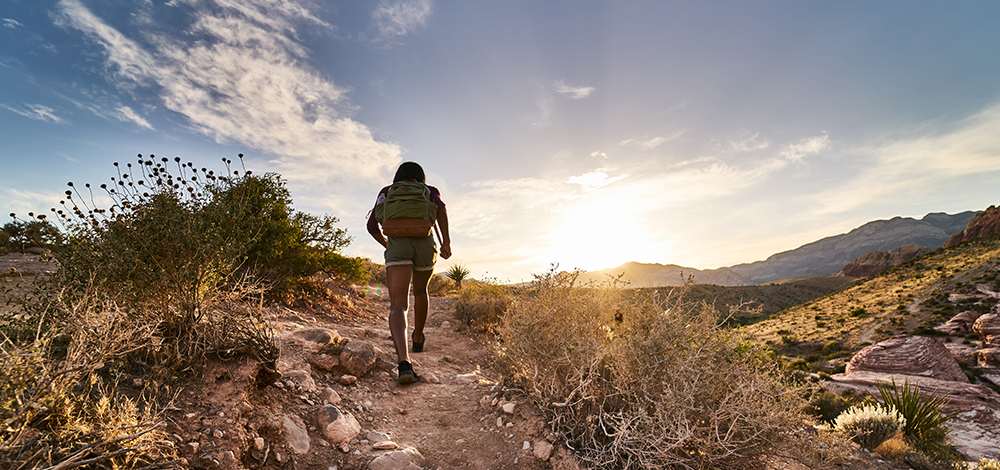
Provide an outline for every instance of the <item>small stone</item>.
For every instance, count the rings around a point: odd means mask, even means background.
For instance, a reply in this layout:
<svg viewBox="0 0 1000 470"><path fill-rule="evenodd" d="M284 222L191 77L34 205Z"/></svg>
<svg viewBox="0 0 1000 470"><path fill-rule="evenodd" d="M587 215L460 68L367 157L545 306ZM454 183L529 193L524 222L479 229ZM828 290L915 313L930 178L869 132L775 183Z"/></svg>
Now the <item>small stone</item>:
<svg viewBox="0 0 1000 470"><path fill-rule="evenodd" d="M143 387L144 382L143 379L139 378L135 378L137 379L133 379L133 384L136 388L140 388Z"/></svg>
<svg viewBox="0 0 1000 470"><path fill-rule="evenodd" d="M438 375L432 372L427 372L429 373L424 373L419 376L419 381L434 384L440 384L441 380Z"/></svg>
<svg viewBox="0 0 1000 470"><path fill-rule="evenodd" d="M468 373L466 374L460 374L456 376L456 379L459 383L464 384L478 382L479 376L475 373Z"/></svg>
<svg viewBox="0 0 1000 470"><path fill-rule="evenodd" d="M444 329L450 329L452 325L451 324L449 321L443 321L441 325L441 328Z"/></svg>
<svg viewBox="0 0 1000 470"><path fill-rule="evenodd" d="M531 444L530 441L524 441L523 443L522 450L528 450L531 448Z"/></svg>
<svg viewBox="0 0 1000 470"><path fill-rule="evenodd" d="M503 419L502 417L498 417L496 422L496 426L498 427L502 427L503 425Z"/></svg>
<svg viewBox="0 0 1000 470"><path fill-rule="evenodd" d="M338 448L341 452L346 454L350 452L350 448L348 444L349 443L343 442L338 445Z"/></svg>
<svg viewBox="0 0 1000 470"><path fill-rule="evenodd" d="M186 415L185 413L185 418L190 419L194 418L197 415L194 413L187 413Z"/></svg>
<svg viewBox="0 0 1000 470"><path fill-rule="evenodd" d="M261 437L256 437L254 440L254 447L259 451L263 451L265 447L265 440Z"/></svg>
<svg viewBox="0 0 1000 470"><path fill-rule="evenodd" d="M326 387L320 392L319 396L322 401L326 404L336 405L341 402L341 398L337 392L330 387Z"/></svg>
<svg viewBox="0 0 1000 470"><path fill-rule="evenodd" d="M445 355L444 357L443 355L443 360L450 363L454 362L454 360L451 356Z"/></svg>
<svg viewBox="0 0 1000 470"><path fill-rule="evenodd" d="M389 436L383 433L374 431L369 431L366 436L367 440L374 443L386 441L392 440Z"/></svg>
<svg viewBox="0 0 1000 470"><path fill-rule="evenodd" d="M224 435L223 431L216 429L213 433L213 437L214 437L217 439L221 439Z"/></svg>
<svg viewBox="0 0 1000 470"><path fill-rule="evenodd" d="M187 445L189 452L193 453L197 453L199 448L200 448L200 443L196 441L192 441L192 442L187 443Z"/></svg>
<svg viewBox="0 0 1000 470"><path fill-rule="evenodd" d="M515 407L515 403L505 403L502 407L503 412L507 414L513 414L514 412Z"/></svg>
<svg viewBox="0 0 1000 470"><path fill-rule="evenodd" d="M394 441L386 440L388 441L383 441L373 444L372 448L376 450L391 450L396 449L399 447Z"/></svg>
<svg viewBox="0 0 1000 470"><path fill-rule="evenodd" d="M536 441L533 449L533 453L535 457L541 460L546 461L551 457L554 446L550 443L544 440Z"/></svg>
<svg viewBox="0 0 1000 470"><path fill-rule="evenodd" d="M346 375L346 374L342 376L341 377L338 382L342 385L346 386L355 384L357 381L357 377L352 375Z"/></svg>

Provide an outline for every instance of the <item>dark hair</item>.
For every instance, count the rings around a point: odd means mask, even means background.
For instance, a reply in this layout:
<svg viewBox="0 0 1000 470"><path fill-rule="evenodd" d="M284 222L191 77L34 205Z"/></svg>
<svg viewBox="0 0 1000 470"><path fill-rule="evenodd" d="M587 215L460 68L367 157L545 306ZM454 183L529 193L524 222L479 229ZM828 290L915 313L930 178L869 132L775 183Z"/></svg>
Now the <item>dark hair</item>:
<svg viewBox="0 0 1000 470"><path fill-rule="evenodd" d="M413 179L421 182L425 182L425 175L421 166L414 162L405 162L400 165L395 174L393 181L393 183L399 182L405 180Z"/></svg>

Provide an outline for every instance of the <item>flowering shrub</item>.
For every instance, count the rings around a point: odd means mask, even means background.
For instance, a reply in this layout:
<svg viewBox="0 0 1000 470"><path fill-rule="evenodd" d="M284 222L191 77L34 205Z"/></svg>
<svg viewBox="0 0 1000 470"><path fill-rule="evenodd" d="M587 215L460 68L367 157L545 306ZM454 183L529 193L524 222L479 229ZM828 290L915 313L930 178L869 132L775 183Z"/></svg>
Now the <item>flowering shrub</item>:
<svg viewBox="0 0 1000 470"><path fill-rule="evenodd" d="M834 423L834 429L842 433L866 449L873 450L885 441L902 431L906 423L906 419L894 408L876 404L871 404L851 408L838 416Z"/></svg>

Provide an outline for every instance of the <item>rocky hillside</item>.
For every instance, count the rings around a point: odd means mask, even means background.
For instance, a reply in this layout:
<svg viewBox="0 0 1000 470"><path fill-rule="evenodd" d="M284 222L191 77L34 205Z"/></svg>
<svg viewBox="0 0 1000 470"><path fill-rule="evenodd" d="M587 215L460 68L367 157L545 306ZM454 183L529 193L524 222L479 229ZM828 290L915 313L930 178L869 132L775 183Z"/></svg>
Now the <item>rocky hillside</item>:
<svg viewBox="0 0 1000 470"><path fill-rule="evenodd" d="M625 263L619 267L586 273L581 279L599 281L621 274L634 287L680 286L689 275L698 283L726 286L740 286L761 284L781 280L809 278L834 275L857 258L872 251L891 251L909 243L934 249L942 247L952 235L963 230L977 212L967 211L957 214L931 213L920 219L898 217L888 220L878 220L867 223L847 233L821 239L792 250L775 254L762 261L709 270L703 270L675 265L647 264L634 262Z"/></svg>
<svg viewBox="0 0 1000 470"><path fill-rule="evenodd" d="M1000 456L1000 362L1000 234L940 249L858 282L839 292L810 301L747 327L753 335L785 355L794 366L806 371L830 374L828 387L839 390L849 388L877 393L874 384L894 379L898 383L908 381L928 391L947 395L951 404L945 410L960 412L960 416L953 420L951 437L967 457Z"/></svg>
<svg viewBox="0 0 1000 470"><path fill-rule="evenodd" d="M865 254L855 260L843 268L836 276L855 277L868 277L909 261L913 258L927 254L933 250L928 247L919 247L914 244L907 244L890 252L882 251L872 251Z"/></svg>
<svg viewBox="0 0 1000 470"><path fill-rule="evenodd" d="M991 205L986 211L979 213L971 219L965 229L951 236L944 246L949 247L968 240L1000 233L1000 208Z"/></svg>

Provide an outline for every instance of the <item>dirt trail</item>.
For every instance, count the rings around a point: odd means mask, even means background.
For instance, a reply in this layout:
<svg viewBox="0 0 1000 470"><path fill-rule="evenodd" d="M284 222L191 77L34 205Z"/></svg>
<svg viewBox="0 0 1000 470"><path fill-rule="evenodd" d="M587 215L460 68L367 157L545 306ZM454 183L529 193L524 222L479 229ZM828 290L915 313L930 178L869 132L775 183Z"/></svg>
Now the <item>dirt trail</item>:
<svg viewBox="0 0 1000 470"><path fill-rule="evenodd" d="M515 406L514 414L504 414L492 400L498 397L498 404L502 402L493 372L488 368L489 356L484 347L465 334L455 331L451 326L458 324L453 316L454 299L432 297L425 332L425 348L423 353L411 353L411 361L421 381L415 384L403 386L396 384L394 373L375 379L386 388L387 393L376 393L371 399L371 410L379 410L385 414L382 423L372 422L371 429L390 435L397 444L415 446L427 460L426 468L529 469L543 468L524 446L525 441L534 442L543 431L541 419L526 406ZM378 347L386 351L393 351L391 340L385 340ZM387 328L387 324L371 325L376 328ZM499 428L497 418L504 422ZM387 301L384 312L388 312Z"/></svg>

